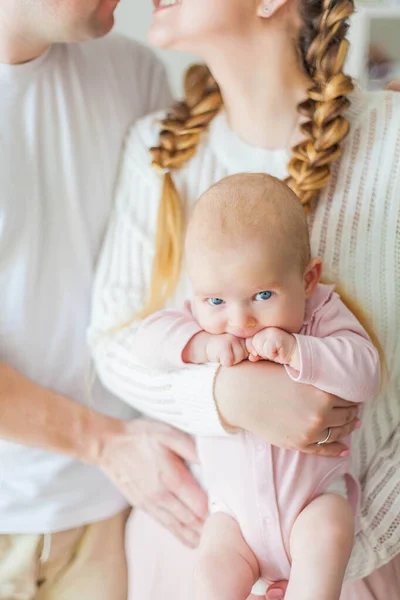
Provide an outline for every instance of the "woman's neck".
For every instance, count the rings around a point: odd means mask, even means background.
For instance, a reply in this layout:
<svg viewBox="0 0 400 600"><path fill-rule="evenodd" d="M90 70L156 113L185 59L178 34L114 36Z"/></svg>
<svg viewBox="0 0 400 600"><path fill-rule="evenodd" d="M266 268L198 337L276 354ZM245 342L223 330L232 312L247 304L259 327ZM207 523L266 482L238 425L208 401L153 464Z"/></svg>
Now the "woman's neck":
<svg viewBox="0 0 400 600"><path fill-rule="evenodd" d="M295 51L289 51L287 42L281 53L276 48L272 54L258 51L255 56L249 56L237 49L234 60L221 57L210 57L208 63L219 85L223 95L225 108L231 128L240 138L251 145L271 149L280 149L292 146L300 140L301 135L298 129L299 119L297 108L298 104L305 99L312 82L300 67Z"/></svg>

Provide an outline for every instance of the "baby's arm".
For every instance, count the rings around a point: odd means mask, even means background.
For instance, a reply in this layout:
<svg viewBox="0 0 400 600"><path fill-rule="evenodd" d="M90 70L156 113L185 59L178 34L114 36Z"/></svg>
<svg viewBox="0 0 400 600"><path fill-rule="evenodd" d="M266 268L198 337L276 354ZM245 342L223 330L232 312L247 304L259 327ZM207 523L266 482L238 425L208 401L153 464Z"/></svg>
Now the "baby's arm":
<svg viewBox="0 0 400 600"><path fill-rule="evenodd" d="M202 330L192 315L189 302L185 302L183 309L166 309L155 312L142 321L136 333L134 349L135 356L140 363L147 367L159 369L169 369L179 367L183 367L185 363L182 357L183 350L191 339Z"/></svg>
<svg viewBox="0 0 400 600"><path fill-rule="evenodd" d="M319 317L313 325L311 335L296 335L301 361L301 368L295 371L288 366L287 372L294 380L311 385L349 401L360 403L373 399L379 391L380 379L380 363L378 351L372 343L367 333L356 318L335 293L320 311Z"/></svg>
<svg viewBox="0 0 400 600"><path fill-rule="evenodd" d="M182 310L168 309L157 311L143 321L137 331L135 341L135 354L140 363L153 368L164 369L183 367L185 363L202 364L213 362L219 363L225 366L231 366L244 360L249 356L244 341L229 334L214 335L203 331L194 318L190 306L190 302L186 302Z"/></svg>
<svg viewBox="0 0 400 600"><path fill-rule="evenodd" d="M247 345L250 352L255 351L259 356L285 365L288 373L292 379L301 383L308 384L349 401L359 403L373 398L379 390L380 376L380 365L378 353L365 330L343 303L337 294L333 294L330 300L320 309L318 317L312 327L311 335L292 334L273 328L259 332Z"/></svg>

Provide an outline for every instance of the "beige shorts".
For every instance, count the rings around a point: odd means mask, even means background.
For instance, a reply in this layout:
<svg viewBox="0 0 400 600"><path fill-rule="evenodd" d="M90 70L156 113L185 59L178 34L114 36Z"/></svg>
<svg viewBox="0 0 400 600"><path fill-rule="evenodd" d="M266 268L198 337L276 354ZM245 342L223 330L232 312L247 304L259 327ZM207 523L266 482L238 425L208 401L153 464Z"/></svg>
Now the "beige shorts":
<svg viewBox="0 0 400 600"><path fill-rule="evenodd" d="M125 511L107 520L70 530L51 534L26 534L0 535L0 600L127 600L127 572L125 554L125 526L129 511Z"/></svg>

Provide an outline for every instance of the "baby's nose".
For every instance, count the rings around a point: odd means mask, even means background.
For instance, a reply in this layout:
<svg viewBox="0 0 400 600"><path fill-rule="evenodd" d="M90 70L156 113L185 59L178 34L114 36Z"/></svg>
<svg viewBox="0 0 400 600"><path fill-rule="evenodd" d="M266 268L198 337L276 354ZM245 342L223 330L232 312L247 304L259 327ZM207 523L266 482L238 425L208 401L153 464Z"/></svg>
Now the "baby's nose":
<svg viewBox="0 0 400 600"><path fill-rule="evenodd" d="M256 323L256 320L252 316L244 314L237 314L231 318L230 321L230 326L234 328L240 329L245 328L250 328L255 327Z"/></svg>

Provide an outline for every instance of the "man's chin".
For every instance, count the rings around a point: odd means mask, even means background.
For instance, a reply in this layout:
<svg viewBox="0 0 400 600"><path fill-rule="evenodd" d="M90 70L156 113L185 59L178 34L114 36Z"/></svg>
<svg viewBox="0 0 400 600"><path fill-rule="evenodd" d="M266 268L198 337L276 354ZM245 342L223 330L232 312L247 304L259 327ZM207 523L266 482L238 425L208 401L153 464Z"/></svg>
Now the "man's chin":
<svg viewBox="0 0 400 600"><path fill-rule="evenodd" d="M100 37L109 33L113 28L115 24L115 19L113 14L110 19L109 19L107 23L101 23L97 28L95 37Z"/></svg>
<svg viewBox="0 0 400 600"><path fill-rule="evenodd" d="M88 24L86 28L81 30L79 34L74 36L74 39L69 41L80 42L87 41L105 36L107 34L113 29L115 22L114 16L112 14L107 20L103 19L95 18Z"/></svg>

